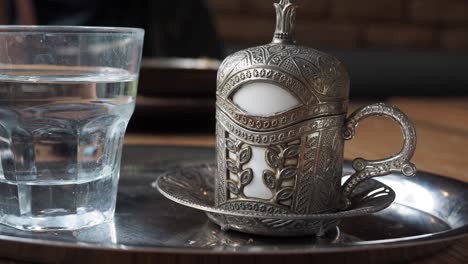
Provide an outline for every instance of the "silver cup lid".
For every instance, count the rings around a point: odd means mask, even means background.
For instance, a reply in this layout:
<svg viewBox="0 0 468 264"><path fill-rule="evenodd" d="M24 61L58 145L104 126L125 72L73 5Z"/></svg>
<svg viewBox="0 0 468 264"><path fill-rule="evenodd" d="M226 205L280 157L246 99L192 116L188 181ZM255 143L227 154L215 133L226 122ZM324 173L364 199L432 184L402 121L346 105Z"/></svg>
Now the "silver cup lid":
<svg viewBox="0 0 468 264"><path fill-rule="evenodd" d="M299 114L305 118L342 114L346 112L349 95L349 77L346 69L340 61L332 56L312 48L297 45L294 36L296 10L299 6L289 0L283 0L274 4L277 17L275 33L272 42L266 45L246 49L235 53L227 57L222 63L218 72L217 87L217 93L218 101L225 101L225 108L229 107L233 109L233 113L244 114L235 109L235 105L231 105L230 99L234 93L245 85L254 82L266 82L275 84L287 90L301 102L302 108Z"/></svg>

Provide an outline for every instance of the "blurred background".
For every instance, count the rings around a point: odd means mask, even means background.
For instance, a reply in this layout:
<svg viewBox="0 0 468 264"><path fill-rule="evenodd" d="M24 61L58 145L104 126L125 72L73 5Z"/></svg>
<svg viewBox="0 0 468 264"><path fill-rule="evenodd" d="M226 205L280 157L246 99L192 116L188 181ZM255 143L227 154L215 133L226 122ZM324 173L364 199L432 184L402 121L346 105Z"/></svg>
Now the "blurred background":
<svg viewBox="0 0 468 264"><path fill-rule="evenodd" d="M182 0L158 1L100 0L0 0L0 24L76 25L141 27L146 30L144 57L141 74L138 104L130 130L135 131L155 131L212 132L214 127L214 111L216 71L220 60L234 51L271 42L275 23L274 0ZM381 101L391 97L456 97L468 95L468 0L296 0L301 6L298 12L296 36L298 43L320 49L333 54L346 64L350 72L352 84L351 100Z"/></svg>

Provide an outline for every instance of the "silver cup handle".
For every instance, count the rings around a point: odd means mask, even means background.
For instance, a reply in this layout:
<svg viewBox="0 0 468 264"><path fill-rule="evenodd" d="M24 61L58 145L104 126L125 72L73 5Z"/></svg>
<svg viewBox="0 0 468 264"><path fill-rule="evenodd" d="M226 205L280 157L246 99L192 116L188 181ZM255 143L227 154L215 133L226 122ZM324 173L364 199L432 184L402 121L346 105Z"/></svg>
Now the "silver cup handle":
<svg viewBox="0 0 468 264"><path fill-rule="evenodd" d="M399 124L403 132L404 142L402 150L397 154L389 158L381 160L366 160L362 158L358 158L353 161L353 167L356 171L345 183L342 188L342 195L345 209L351 205L350 196L354 189L361 183L371 178L383 176L393 173L401 173L406 176L410 177L416 175L416 166L410 162L415 152L417 139L414 125L407 115L397 108L382 104L374 104L359 109L352 114L346 121L343 135L346 141L354 138L356 128L360 122L366 118L373 116L379 116L388 117Z"/></svg>

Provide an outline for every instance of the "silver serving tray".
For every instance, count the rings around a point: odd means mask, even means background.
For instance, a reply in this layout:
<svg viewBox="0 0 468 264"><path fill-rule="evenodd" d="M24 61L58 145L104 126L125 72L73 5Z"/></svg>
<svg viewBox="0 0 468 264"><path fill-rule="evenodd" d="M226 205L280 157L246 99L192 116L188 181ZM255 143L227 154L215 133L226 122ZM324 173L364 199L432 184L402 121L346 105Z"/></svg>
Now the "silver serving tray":
<svg viewBox="0 0 468 264"><path fill-rule="evenodd" d="M419 173L415 178L393 175L378 180L394 189L397 195L396 202L386 210L373 215L344 219L333 236L318 239L313 237L293 238L269 238L222 231L208 220L203 212L179 205L166 199L156 190L154 183L159 175L170 169L197 163L213 163L215 150L208 148L161 147L126 146L124 153L115 222L79 231L67 232L31 233L0 226L0 257L29 261L80 263L92 261L147 263L155 261L177 263L181 261L204 261L213 262L254 260L258 263L280 263L294 259L294 263L309 263L314 260L329 261L342 261L349 259L364 261L376 260L380 263L408 260L434 252L445 247L458 238L465 236L468 231L468 184L427 173ZM346 163L345 170L350 173L350 166Z"/></svg>

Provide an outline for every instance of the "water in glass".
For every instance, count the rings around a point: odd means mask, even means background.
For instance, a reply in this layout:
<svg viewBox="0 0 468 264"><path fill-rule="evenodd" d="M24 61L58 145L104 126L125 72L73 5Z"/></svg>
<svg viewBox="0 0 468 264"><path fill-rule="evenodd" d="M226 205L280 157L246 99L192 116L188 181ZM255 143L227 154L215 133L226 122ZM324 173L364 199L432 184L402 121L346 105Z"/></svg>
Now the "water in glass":
<svg viewBox="0 0 468 264"><path fill-rule="evenodd" d="M18 228L31 230L54 229L75 229L100 223L113 218L118 183L123 137L129 120L134 110L137 85L137 76L126 71L109 68L34 66L19 66L1 70L0 84L0 222Z"/></svg>

